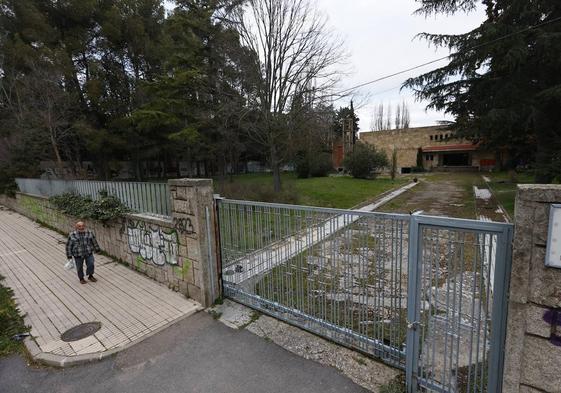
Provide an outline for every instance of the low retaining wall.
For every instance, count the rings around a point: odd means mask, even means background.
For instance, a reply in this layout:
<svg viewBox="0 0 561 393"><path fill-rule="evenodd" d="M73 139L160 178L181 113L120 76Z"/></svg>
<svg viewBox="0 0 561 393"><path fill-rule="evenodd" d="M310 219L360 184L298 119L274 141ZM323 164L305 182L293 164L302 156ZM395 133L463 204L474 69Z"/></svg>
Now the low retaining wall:
<svg viewBox="0 0 561 393"><path fill-rule="evenodd" d="M215 258L214 218L212 181L205 179L199 180L182 179L170 181L170 188L172 195L172 215L169 219L141 214L130 214L121 219L103 223L92 220L83 220L89 229L95 232L99 245L104 252L134 269L201 303L205 307L211 305L219 295L218 277ZM46 197L18 193L14 199L0 194L0 204L30 218L66 234L73 230L75 222L80 218L66 216L54 208ZM61 254L61 263L65 261L65 256Z"/></svg>

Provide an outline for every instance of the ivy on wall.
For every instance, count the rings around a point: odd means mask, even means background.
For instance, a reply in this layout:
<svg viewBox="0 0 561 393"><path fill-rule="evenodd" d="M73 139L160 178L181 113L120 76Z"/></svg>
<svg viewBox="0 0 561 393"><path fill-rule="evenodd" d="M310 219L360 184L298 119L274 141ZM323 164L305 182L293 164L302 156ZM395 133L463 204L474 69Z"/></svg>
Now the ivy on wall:
<svg viewBox="0 0 561 393"><path fill-rule="evenodd" d="M49 200L55 208L63 213L77 218L98 220L104 222L119 218L132 211L126 206L116 197L109 195L105 192L100 192L101 198L96 200L73 193L67 193L51 197Z"/></svg>

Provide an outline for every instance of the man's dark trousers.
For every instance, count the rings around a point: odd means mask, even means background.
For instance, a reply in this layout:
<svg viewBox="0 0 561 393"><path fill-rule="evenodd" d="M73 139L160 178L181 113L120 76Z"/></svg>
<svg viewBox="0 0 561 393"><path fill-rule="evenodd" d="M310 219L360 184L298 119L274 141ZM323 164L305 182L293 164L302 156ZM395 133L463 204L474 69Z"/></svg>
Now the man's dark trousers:
<svg viewBox="0 0 561 393"><path fill-rule="evenodd" d="M88 256L84 256L86 257L81 256L77 257L75 256L74 258L79 279L82 280L84 279L83 264L85 260L86 264L86 275L91 277L94 273L94 256L95 255L91 254Z"/></svg>

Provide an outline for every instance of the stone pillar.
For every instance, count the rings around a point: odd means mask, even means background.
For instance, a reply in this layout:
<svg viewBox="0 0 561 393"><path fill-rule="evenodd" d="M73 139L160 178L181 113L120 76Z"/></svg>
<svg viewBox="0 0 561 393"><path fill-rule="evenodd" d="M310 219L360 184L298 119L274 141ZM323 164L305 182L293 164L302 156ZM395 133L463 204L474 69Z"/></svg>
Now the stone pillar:
<svg viewBox="0 0 561 393"><path fill-rule="evenodd" d="M168 181L172 200L172 221L180 239L179 244L187 250L182 250L187 257L193 268L194 283L187 283L189 296L200 303L205 307L211 306L220 294L220 288L218 281L214 204L212 179L175 179Z"/></svg>
<svg viewBox="0 0 561 393"><path fill-rule="evenodd" d="M508 314L503 392L561 392L561 326L555 326L561 319L561 269L545 267L545 258L549 216L551 203L561 203L561 185L519 185L515 209L515 231Z"/></svg>

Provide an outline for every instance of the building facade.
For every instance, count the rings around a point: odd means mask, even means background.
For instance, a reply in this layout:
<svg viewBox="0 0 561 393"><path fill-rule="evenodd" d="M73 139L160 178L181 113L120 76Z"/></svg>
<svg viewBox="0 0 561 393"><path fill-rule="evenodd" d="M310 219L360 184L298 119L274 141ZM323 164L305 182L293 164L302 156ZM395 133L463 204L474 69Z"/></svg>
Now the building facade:
<svg viewBox="0 0 561 393"><path fill-rule="evenodd" d="M395 148L397 159L398 173L408 173L421 164L424 170L491 170L497 166L496 156L495 152L483 150L479 144L455 137L452 131L442 126L425 127L380 131L364 132L360 133L360 141L373 145L378 149L384 151L390 161Z"/></svg>

